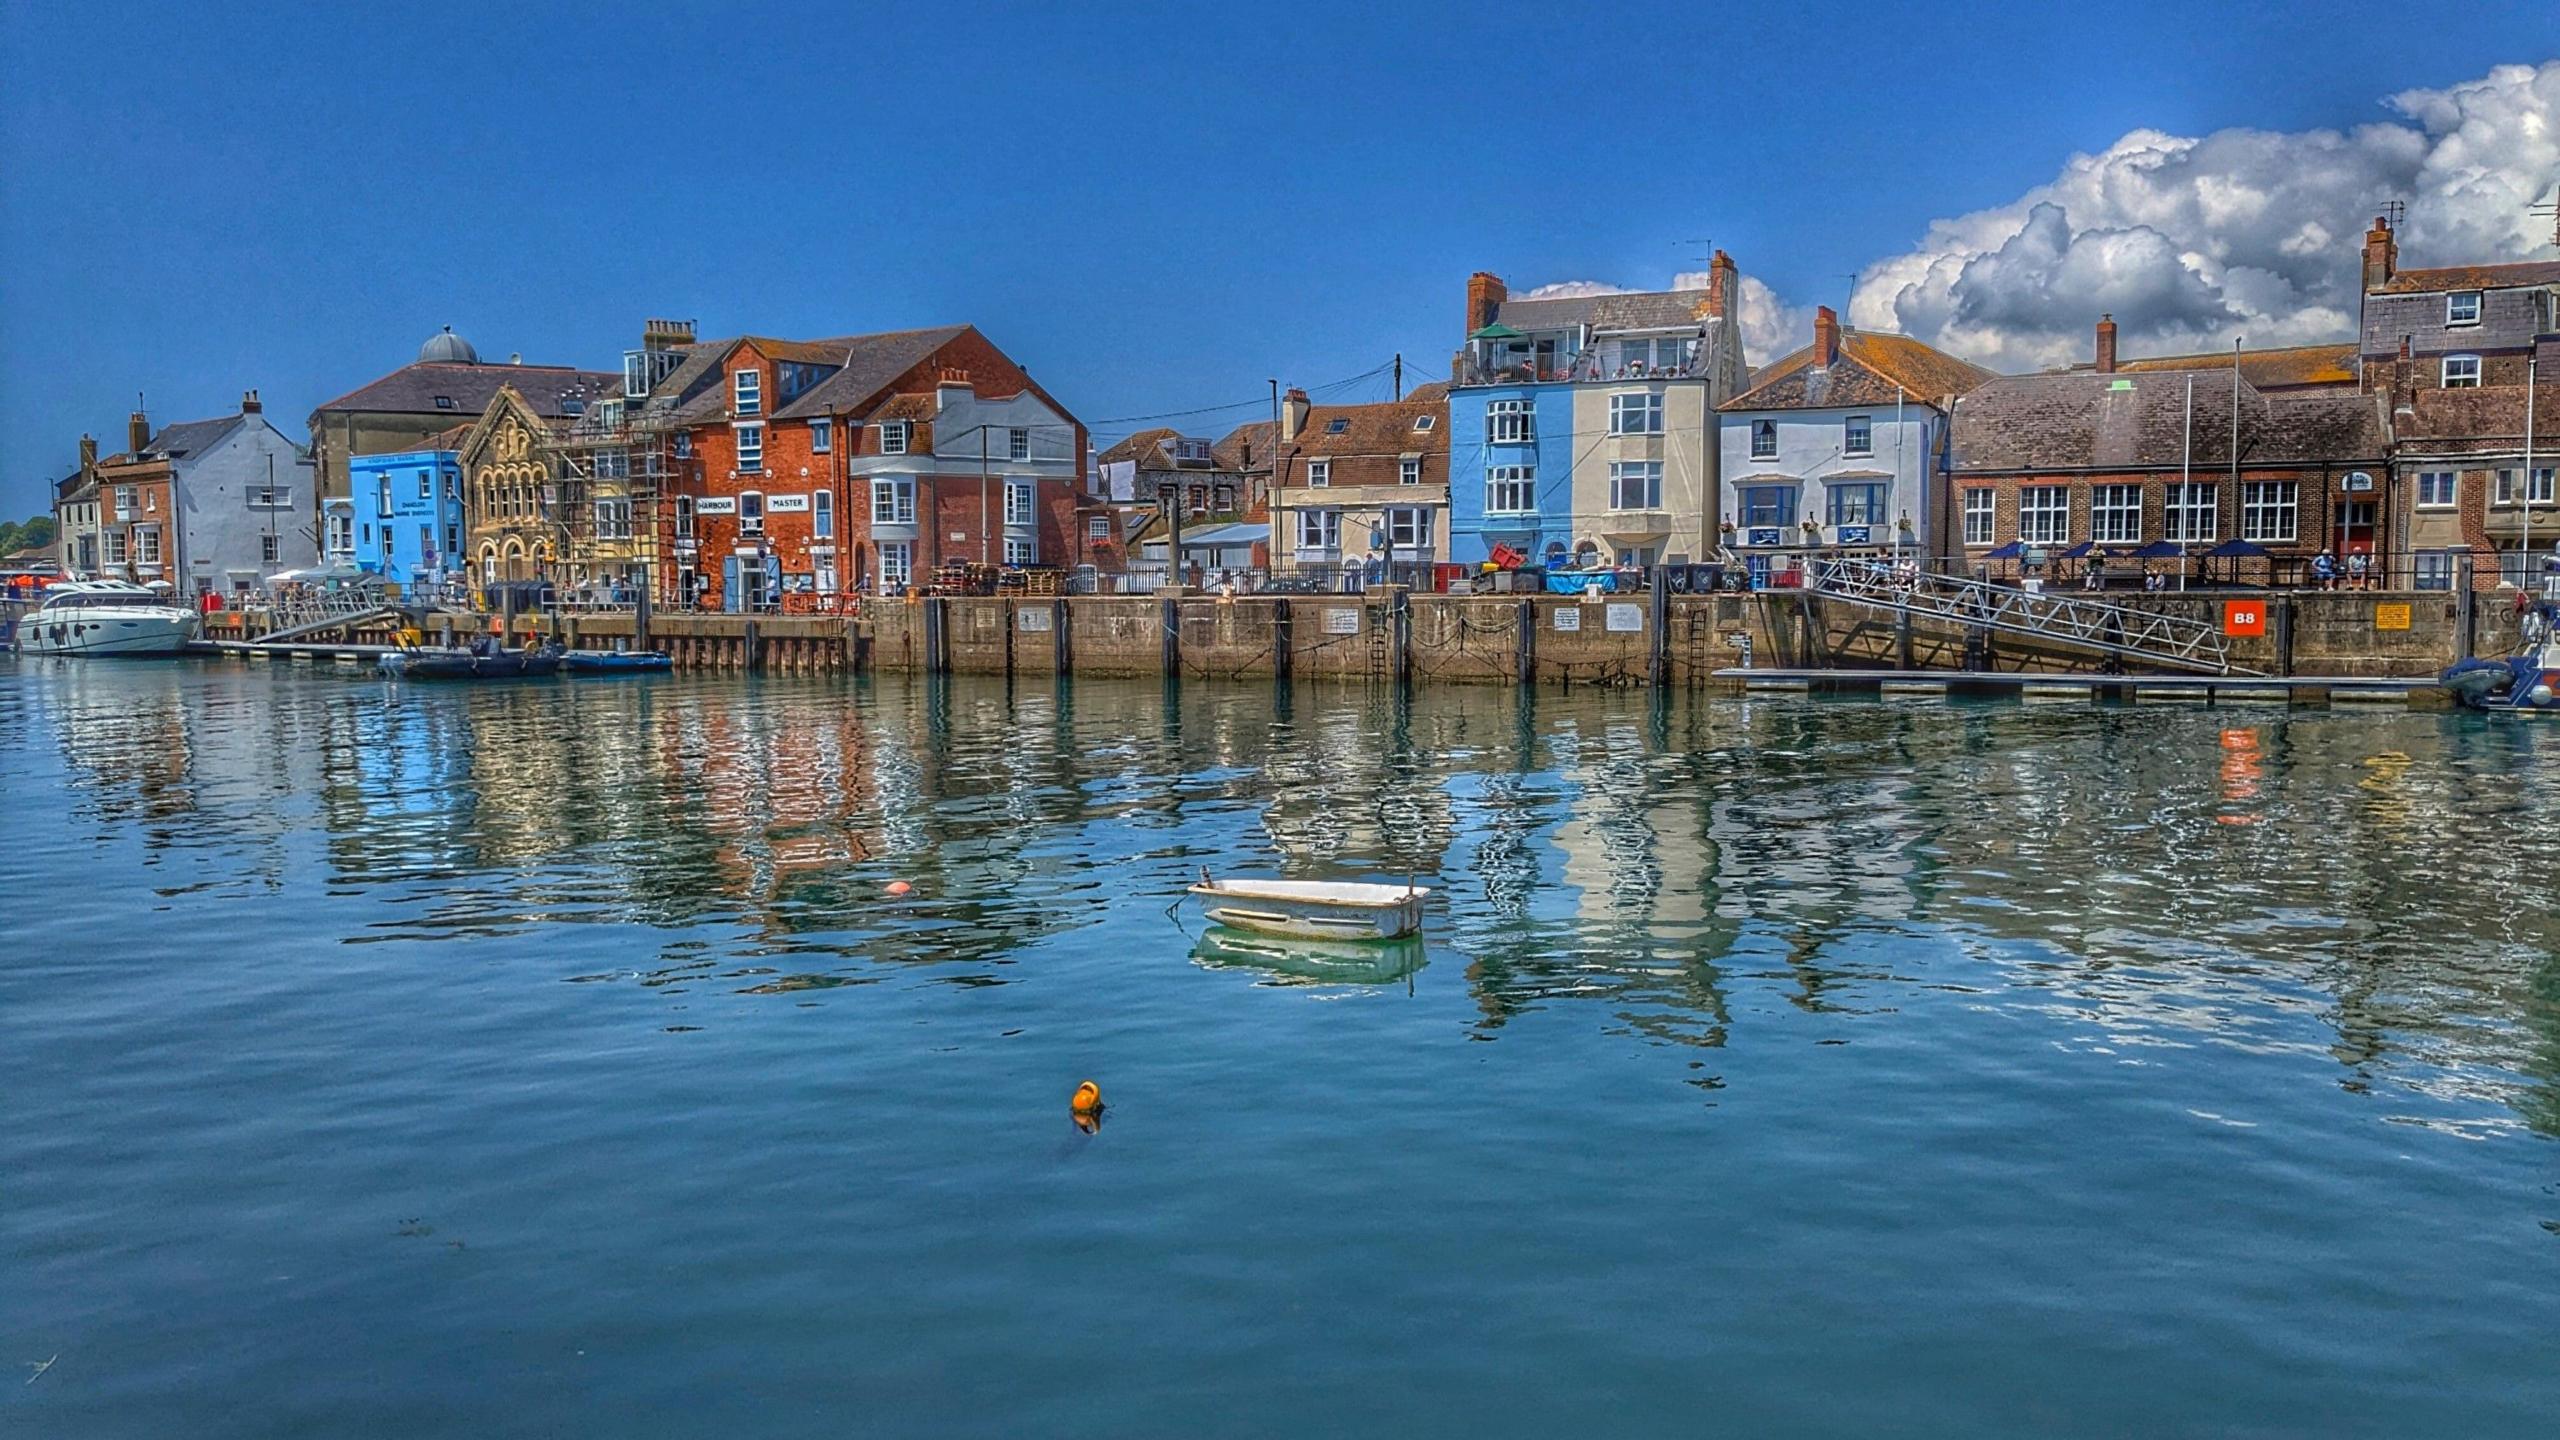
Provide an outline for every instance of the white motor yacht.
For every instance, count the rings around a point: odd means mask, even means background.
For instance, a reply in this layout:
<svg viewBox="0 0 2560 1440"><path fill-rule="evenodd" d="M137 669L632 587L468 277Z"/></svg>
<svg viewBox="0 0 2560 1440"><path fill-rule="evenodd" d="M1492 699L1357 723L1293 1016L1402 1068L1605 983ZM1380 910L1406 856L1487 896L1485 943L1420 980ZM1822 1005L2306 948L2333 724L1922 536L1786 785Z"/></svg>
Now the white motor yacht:
<svg viewBox="0 0 2560 1440"><path fill-rule="evenodd" d="M33 655L103 655L142 656L179 654L201 632L201 618L193 609L172 602L163 591L121 580L74 580L50 585L40 603L20 616L14 637L21 653Z"/></svg>

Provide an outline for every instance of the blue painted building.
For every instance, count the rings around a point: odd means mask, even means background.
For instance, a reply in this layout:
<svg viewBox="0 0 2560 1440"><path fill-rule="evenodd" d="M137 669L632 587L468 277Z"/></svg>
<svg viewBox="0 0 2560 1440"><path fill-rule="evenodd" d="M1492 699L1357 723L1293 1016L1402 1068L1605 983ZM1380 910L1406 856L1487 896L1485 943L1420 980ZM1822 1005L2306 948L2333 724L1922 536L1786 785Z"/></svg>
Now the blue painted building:
<svg viewBox="0 0 2560 1440"><path fill-rule="evenodd" d="M457 451L418 450L350 458L350 514L332 524L332 549L342 558L403 588L436 583L463 570L464 516Z"/></svg>
<svg viewBox="0 0 2560 1440"><path fill-rule="evenodd" d="M1699 560L1716 553L1720 463L1716 406L1743 389L1747 373L1734 312L1740 284L1731 258L1717 251L1702 288L1660 292L1540 293L1512 297L1499 277L1479 271L1468 283L1466 344L1456 360L1449 398L1451 560L1474 565L1504 546L1548 567L1590 568Z"/></svg>

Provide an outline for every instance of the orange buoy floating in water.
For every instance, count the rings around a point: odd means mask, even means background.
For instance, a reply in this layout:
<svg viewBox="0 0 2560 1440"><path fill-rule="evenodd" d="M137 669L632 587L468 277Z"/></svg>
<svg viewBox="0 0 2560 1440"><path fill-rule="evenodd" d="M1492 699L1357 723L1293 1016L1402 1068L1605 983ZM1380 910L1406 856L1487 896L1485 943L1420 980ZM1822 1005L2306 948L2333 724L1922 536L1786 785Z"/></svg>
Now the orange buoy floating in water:
<svg viewBox="0 0 2560 1440"><path fill-rule="evenodd" d="M1098 1116L1104 1108L1101 1092L1095 1082L1086 1080L1077 1087L1071 1100L1071 1109L1074 1114L1084 1117Z"/></svg>
<svg viewBox="0 0 2560 1440"><path fill-rule="evenodd" d="M893 880L884 887L885 894L893 897L907 895L913 887L908 882L901 880Z"/></svg>

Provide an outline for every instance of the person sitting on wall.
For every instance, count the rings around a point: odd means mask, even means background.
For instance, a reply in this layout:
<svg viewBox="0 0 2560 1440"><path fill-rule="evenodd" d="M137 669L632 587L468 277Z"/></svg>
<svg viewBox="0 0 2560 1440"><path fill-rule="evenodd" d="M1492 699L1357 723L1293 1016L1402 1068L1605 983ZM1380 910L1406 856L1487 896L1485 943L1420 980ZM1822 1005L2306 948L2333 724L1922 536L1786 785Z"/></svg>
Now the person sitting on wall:
<svg viewBox="0 0 2560 1440"><path fill-rule="evenodd" d="M2364 552L2356 552L2348 557L2348 571L2351 588L2361 591L2369 588L2369 556Z"/></svg>
<svg viewBox="0 0 2560 1440"><path fill-rule="evenodd" d="M2311 577L2315 589L2326 590L2334 588L2336 579L2336 565L2329 552L2322 552L2315 557L2311 566Z"/></svg>

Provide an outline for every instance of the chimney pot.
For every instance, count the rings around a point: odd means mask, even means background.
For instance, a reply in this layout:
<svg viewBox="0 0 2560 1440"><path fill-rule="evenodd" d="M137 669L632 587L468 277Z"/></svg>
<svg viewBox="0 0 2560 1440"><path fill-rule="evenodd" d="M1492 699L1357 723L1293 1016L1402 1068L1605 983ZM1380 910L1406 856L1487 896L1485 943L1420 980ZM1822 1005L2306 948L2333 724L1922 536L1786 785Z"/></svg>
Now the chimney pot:
<svg viewBox="0 0 2560 1440"><path fill-rule="evenodd" d="M1507 287L1501 278L1488 272L1476 271L1468 280L1466 322L1463 334L1469 335L1491 323L1507 298Z"/></svg>
<svg viewBox="0 0 2560 1440"><path fill-rule="evenodd" d="M2363 256L2363 285L2367 293L2377 291L2396 274L2396 238L2385 216L2377 216L2372 227L2366 232Z"/></svg>
<svg viewBox="0 0 2560 1440"><path fill-rule="evenodd" d="M2114 374L2118 367L2118 329L2110 313L2102 315L2096 326L2095 357L2095 369L2099 374Z"/></svg>
<svg viewBox="0 0 2560 1440"><path fill-rule="evenodd" d="M1839 325L1836 313L1829 306L1819 306L1816 311L1814 332L1815 366L1827 367L1836 361L1839 351Z"/></svg>
<svg viewBox="0 0 2560 1440"><path fill-rule="evenodd" d="M257 390L253 388L244 392L241 408L242 414L256 414L262 412L262 404Z"/></svg>
<svg viewBox="0 0 2560 1440"><path fill-rule="evenodd" d="M128 455L138 458L148 450L151 432L147 414L138 409L130 414L128 426Z"/></svg>

